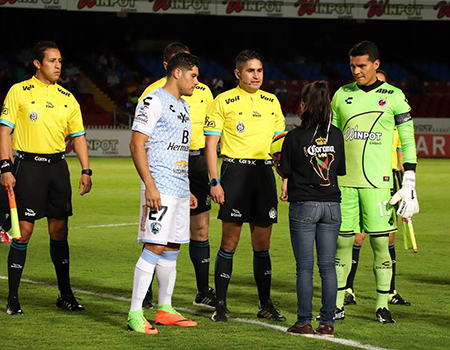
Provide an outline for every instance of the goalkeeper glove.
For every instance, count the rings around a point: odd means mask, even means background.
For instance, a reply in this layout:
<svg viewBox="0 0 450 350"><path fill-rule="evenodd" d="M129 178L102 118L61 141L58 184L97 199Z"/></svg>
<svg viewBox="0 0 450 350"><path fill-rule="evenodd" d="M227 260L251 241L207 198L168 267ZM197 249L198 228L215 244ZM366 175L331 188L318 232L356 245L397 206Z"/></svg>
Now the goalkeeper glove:
<svg viewBox="0 0 450 350"><path fill-rule="evenodd" d="M401 200L398 211L397 209L397 214L406 219L408 219L419 212L419 204L417 198L415 187L415 172L410 170L405 172L402 183L401 189L393 195L389 202L392 206Z"/></svg>

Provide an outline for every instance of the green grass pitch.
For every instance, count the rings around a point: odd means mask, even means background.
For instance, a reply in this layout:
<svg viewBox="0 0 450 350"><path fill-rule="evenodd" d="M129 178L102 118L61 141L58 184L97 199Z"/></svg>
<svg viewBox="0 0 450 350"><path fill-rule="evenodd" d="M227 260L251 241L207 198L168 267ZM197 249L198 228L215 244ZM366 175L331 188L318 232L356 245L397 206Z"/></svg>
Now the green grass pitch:
<svg viewBox="0 0 450 350"><path fill-rule="evenodd" d="M347 345L289 335L277 330L241 322L235 318L257 321L257 294L252 272L252 254L248 226L244 227L240 244L235 256L228 301L231 317L227 324L215 324L208 319L212 311L205 311L192 305L196 291L193 268L189 258L187 245L183 246L180 255L173 304L200 323L196 328L159 327L160 335L150 336L128 332L126 326L134 267L142 248L136 241L140 183L130 158L92 158L91 163L94 172L92 193L82 198L77 194L79 167L76 159L70 158L69 162L72 174L74 215L70 220L71 274L72 284L87 311L75 313L61 311L55 306L57 293L55 274L49 253L49 243L45 219L38 222L28 249L27 260L20 289L20 299L24 316L7 316L5 310L7 293L7 258L9 246L0 245L0 349L225 349L349 349ZM421 212L413 219L419 250L417 254L404 250L401 234L397 236L397 288L404 298L412 302L412 307L390 306L397 324L381 325L375 318L375 286L372 268L372 253L368 241L363 248L355 284L358 305L346 307L347 319L336 323L336 337L355 341L369 346L393 349L444 349L450 346L450 264L449 205L446 201L448 188L449 160L420 159L417 180ZM295 264L288 231L288 204L279 203L279 223L274 226L271 251L273 268L272 299L279 302L279 308L289 321L277 326L288 327L296 321ZM216 206L212 209L210 234L211 258L210 283L213 287L213 262L219 246L221 231ZM314 315L318 312L320 305L320 284L316 267L314 279ZM146 310L145 314L150 321L154 318L155 310Z"/></svg>

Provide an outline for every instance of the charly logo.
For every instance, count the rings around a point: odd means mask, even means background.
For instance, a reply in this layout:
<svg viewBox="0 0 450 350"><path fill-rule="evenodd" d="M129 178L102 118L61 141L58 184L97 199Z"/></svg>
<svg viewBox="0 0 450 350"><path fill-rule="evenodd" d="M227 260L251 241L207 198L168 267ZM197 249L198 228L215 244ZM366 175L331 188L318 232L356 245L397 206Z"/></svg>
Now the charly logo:
<svg viewBox="0 0 450 350"><path fill-rule="evenodd" d="M211 205L211 197L212 196L208 195L206 197L205 203L207 206Z"/></svg>
<svg viewBox="0 0 450 350"><path fill-rule="evenodd" d="M32 111L30 114L30 120L34 122L38 120L38 115L36 111Z"/></svg>
<svg viewBox="0 0 450 350"><path fill-rule="evenodd" d="M240 133L244 132L245 128L244 124L242 123L244 122L239 121L236 127L236 130Z"/></svg>
<svg viewBox="0 0 450 350"><path fill-rule="evenodd" d="M269 215L270 219L275 219L277 216L277 211L273 206L269 211Z"/></svg>
<svg viewBox="0 0 450 350"><path fill-rule="evenodd" d="M150 228L152 233L156 235L157 234L161 231L162 227L162 224L158 222L153 222L152 224L151 222Z"/></svg>

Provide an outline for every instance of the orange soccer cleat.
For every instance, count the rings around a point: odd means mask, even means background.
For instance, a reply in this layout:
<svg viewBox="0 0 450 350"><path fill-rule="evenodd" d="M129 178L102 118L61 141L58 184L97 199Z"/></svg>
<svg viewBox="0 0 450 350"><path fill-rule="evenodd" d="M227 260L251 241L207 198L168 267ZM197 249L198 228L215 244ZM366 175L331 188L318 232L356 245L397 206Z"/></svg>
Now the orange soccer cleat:
<svg viewBox="0 0 450 350"><path fill-rule="evenodd" d="M158 325L175 325L183 327L190 327L197 326L197 322L191 320L184 317L169 305L164 305L159 307L155 319L155 323Z"/></svg>

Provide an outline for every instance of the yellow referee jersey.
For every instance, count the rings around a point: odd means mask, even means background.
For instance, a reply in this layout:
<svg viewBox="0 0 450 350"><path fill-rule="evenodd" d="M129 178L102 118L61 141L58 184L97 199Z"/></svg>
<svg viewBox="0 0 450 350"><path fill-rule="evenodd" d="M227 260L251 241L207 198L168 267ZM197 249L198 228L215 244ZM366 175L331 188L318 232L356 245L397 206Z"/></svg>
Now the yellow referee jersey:
<svg viewBox="0 0 450 350"><path fill-rule="evenodd" d="M397 128L395 128L394 131L393 151L392 154L392 169L397 170L399 165L398 162L398 156L397 152L402 152L402 147Z"/></svg>
<svg viewBox="0 0 450 350"><path fill-rule="evenodd" d="M238 86L217 96L208 112L204 128L204 135L216 135L221 137L221 154L234 158L257 159L272 159L269 155L270 151L270 147L273 136L285 130L285 121L278 98L273 94L258 90L253 93L246 92Z"/></svg>
<svg viewBox="0 0 450 350"><path fill-rule="evenodd" d="M14 129L12 144L13 150L32 153L47 154L53 154L65 151L65 138L69 134L73 137L85 134L80 107L73 95L58 84L46 85L34 76L30 79L13 85L6 96L1 113L0 124L6 125Z"/></svg>
<svg viewBox="0 0 450 350"><path fill-rule="evenodd" d="M188 102L190 109L190 114L192 129L190 148L192 150L198 150L205 147L205 139L203 133L203 127L206 117L206 113L213 101L213 96L209 87L204 84L199 82L194 91L192 96L182 96L182 98ZM163 77L146 88L139 99L140 100L145 96L156 89L164 86L167 80L167 77Z"/></svg>

